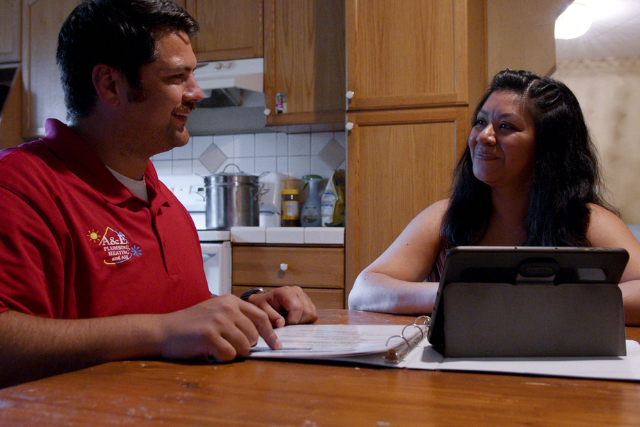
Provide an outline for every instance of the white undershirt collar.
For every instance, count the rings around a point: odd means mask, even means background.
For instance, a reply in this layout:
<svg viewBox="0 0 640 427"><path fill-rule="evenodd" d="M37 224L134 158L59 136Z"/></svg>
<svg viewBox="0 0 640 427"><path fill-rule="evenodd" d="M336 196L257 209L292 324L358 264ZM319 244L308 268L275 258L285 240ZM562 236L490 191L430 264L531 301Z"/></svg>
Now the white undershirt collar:
<svg viewBox="0 0 640 427"><path fill-rule="evenodd" d="M126 187L135 195L141 199L149 202L147 188L145 180L143 175L142 180L135 180L123 175L112 169L107 166L107 169Z"/></svg>

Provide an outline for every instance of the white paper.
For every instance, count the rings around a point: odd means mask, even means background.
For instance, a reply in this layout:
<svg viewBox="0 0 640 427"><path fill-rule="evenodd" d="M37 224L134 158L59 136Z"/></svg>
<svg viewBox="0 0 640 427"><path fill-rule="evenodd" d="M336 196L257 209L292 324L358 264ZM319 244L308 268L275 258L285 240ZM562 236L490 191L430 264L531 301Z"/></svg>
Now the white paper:
<svg viewBox="0 0 640 427"><path fill-rule="evenodd" d="M388 348L387 343L389 337L403 334L416 342L423 336L417 327L398 325L298 325L275 329L283 345L283 349L276 351L270 349L261 338L249 358L268 358L310 360L321 359L413 369L482 372L598 379L640 381L640 343L630 340L626 341L627 355L618 357L546 358L445 358L433 348L425 337L399 364L386 363L384 357ZM390 344L397 343L397 339L393 339Z"/></svg>
<svg viewBox="0 0 640 427"><path fill-rule="evenodd" d="M404 333L407 338L411 339L423 333L416 327L406 327L402 325L296 325L276 329L275 331L283 346L283 350L271 350L261 337L250 354L250 358L292 358L299 359L334 358L381 353L387 353L387 342L390 337ZM393 338L388 344L393 347L401 343L401 338Z"/></svg>
<svg viewBox="0 0 640 427"><path fill-rule="evenodd" d="M627 356L601 357L588 357L574 358L570 357L554 358L547 357L529 358L446 358L434 350L428 342L424 341L407 356L401 366L414 369L486 372L567 377L618 380L640 381L640 345L637 341L626 340Z"/></svg>

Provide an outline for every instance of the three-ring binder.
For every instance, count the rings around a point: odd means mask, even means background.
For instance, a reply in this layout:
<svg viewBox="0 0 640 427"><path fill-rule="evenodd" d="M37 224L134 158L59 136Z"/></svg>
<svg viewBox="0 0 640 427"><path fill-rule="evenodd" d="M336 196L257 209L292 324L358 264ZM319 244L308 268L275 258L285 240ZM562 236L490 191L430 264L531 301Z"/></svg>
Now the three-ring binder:
<svg viewBox="0 0 640 427"><path fill-rule="evenodd" d="M430 316L423 315L416 318L412 324L408 324L403 327L402 332L398 335L394 335L388 338L386 343L387 351L384 359L386 363L395 364L399 364L409 352L415 348L427 335L428 329L430 325ZM412 334L406 333L407 328L411 328L414 332L417 328L418 333ZM389 346L392 341L398 344Z"/></svg>

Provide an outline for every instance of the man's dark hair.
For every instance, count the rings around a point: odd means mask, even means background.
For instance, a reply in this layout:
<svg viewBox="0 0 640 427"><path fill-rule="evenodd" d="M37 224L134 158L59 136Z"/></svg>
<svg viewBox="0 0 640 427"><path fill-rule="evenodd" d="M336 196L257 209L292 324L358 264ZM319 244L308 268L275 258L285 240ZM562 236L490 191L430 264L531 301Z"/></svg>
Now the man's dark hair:
<svg viewBox="0 0 640 427"><path fill-rule="evenodd" d="M65 21L59 33L56 59L61 71L61 77L69 119L73 120L88 116L94 108L97 96L92 81L92 70L98 64L105 64L121 71L136 94L142 93L142 84L139 71L141 66L156 59L156 42L159 37L169 32L184 31L191 39L199 30L198 23L183 9L169 0L86 0L76 7Z"/></svg>
<svg viewBox="0 0 640 427"><path fill-rule="evenodd" d="M535 135L535 167L529 187L522 190L529 192L529 205L524 224L528 246L588 246L586 235L590 214L587 204L592 203L612 209L601 197L602 185L597 154L589 134L578 100L568 87L555 79L544 77L525 71L504 70L494 77L488 90L478 105L472 119L474 123L480 110L492 93L505 90L520 96L526 111L534 121ZM449 208L444 217L441 233L444 248L448 249L454 246L477 244L485 234L492 211L490 187L474 176L470 149L468 145L455 169L453 192Z"/></svg>

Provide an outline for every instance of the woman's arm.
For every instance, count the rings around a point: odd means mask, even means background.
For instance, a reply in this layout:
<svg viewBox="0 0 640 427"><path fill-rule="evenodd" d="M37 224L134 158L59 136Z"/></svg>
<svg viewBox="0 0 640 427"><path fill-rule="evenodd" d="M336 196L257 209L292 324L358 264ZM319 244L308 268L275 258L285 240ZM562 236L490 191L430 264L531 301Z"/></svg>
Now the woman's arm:
<svg viewBox="0 0 640 427"><path fill-rule="evenodd" d="M353 309L402 314L431 314L438 287L438 283L428 283L424 281L430 273L441 250L440 231L441 222L448 205L448 200L443 200L433 204L414 218L392 245L377 259L360 273L349 296L349 308Z"/></svg>
<svg viewBox="0 0 640 427"><path fill-rule="evenodd" d="M622 220L614 214L602 207L595 205L591 205L591 217L587 237L593 247L618 247L626 249L630 256L629 260L622 277L619 285L622 290L626 325L631 326L640 326L640 244Z"/></svg>

